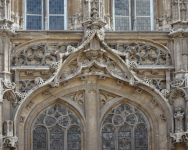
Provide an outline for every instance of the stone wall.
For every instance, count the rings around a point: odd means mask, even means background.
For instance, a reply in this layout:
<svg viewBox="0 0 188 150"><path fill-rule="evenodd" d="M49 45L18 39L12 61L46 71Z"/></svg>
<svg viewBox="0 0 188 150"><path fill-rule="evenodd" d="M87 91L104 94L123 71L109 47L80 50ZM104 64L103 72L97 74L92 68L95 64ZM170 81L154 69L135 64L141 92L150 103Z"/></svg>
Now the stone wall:
<svg viewBox="0 0 188 150"><path fill-rule="evenodd" d="M23 16L24 1L14 0L2 0L0 4L0 117L0 150L18 149L19 150L32 150L33 146L33 123L35 119L41 111L56 103L61 104L68 108L76 114L81 122L81 144L83 150L98 150L102 149L102 142L101 138L103 123L108 112L117 106L124 103L128 104L141 111L146 118L146 122L148 133L148 150L183 150L187 149L188 129L188 100L187 96L188 78L187 74L188 64L188 43L187 0L154 0L154 9L155 31L112 31L113 17L112 19L113 6L112 8L113 0L72 0L68 1L68 31L28 31L22 30L24 21Z"/></svg>

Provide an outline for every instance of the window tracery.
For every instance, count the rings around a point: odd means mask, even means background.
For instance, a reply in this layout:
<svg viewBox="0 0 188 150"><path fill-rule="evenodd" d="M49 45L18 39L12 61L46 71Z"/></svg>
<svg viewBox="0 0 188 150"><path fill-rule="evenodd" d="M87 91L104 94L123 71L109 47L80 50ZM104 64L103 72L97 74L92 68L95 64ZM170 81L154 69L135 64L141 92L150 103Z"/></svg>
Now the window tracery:
<svg viewBox="0 0 188 150"><path fill-rule="evenodd" d="M149 124L145 116L141 111L134 107L128 104L124 103L122 103L117 106L108 112L103 121L102 126L102 150L140 150L140 149L144 150L148 150L148 134Z"/></svg>
<svg viewBox="0 0 188 150"><path fill-rule="evenodd" d="M81 122L73 111L58 103L56 103L40 112L40 113L35 119L33 123L33 150L66 150L64 149L73 150L81 150L81 127L82 129Z"/></svg>

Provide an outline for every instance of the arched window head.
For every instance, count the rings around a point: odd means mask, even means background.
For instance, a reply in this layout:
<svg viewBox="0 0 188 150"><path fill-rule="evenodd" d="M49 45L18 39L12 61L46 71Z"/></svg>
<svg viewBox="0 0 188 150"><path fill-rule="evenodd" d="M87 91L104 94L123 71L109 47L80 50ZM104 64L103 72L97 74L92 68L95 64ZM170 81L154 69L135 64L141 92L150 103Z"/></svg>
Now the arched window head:
<svg viewBox="0 0 188 150"><path fill-rule="evenodd" d="M33 141L33 150L81 150L81 131L82 127L81 122L78 117L73 111L66 107L58 103L52 105L41 111L35 119L32 125Z"/></svg>
<svg viewBox="0 0 188 150"><path fill-rule="evenodd" d="M131 30L140 31L148 31L153 30L153 21L154 23L153 16L153 0L114 0L114 26L115 30L120 31L124 30L127 31Z"/></svg>
<svg viewBox="0 0 188 150"><path fill-rule="evenodd" d="M26 5L25 12L25 29L28 30L66 30L67 28L67 0L25 0Z"/></svg>
<svg viewBox="0 0 188 150"><path fill-rule="evenodd" d="M102 138L102 150L138 150L142 149L143 150L148 150L148 134L149 124L146 117L145 116L141 111L134 107L128 104L124 103L122 103L110 110L103 119L101 132Z"/></svg>

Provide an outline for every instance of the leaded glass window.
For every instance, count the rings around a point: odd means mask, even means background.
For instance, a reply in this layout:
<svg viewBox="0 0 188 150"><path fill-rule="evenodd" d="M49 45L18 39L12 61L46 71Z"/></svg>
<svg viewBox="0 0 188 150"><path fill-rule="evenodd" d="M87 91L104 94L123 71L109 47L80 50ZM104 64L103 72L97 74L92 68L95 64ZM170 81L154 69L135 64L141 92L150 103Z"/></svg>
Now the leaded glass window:
<svg viewBox="0 0 188 150"><path fill-rule="evenodd" d="M115 8L114 15L114 26L116 31L124 30L126 31L131 30L148 31L153 30L153 0L114 0L114 10Z"/></svg>
<svg viewBox="0 0 188 150"><path fill-rule="evenodd" d="M81 131L82 127L81 122L78 117L73 111L62 105L58 103L56 103L40 112L38 116L35 119L32 126L33 128L33 150L81 150Z"/></svg>
<svg viewBox="0 0 188 150"><path fill-rule="evenodd" d="M33 150L46 150L47 146L47 141L46 143L47 139L47 131L45 127L36 127L33 131Z"/></svg>
<svg viewBox="0 0 188 150"><path fill-rule="evenodd" d="M64 132L60 126L56 125L55 127L50 130L50 150L64 150Z"/></svg>
<svg viewBox="0 0 188 150"><path fill-rule="evenodd" d="M26 5L25 20L25 29L28 30L44 30L42 29L49 30L66 30L67 26L66 23L67 25L67 0L26 0Z"/></svg>
<svg viewBox="0 0 188 150"><path fill-rule="evenodd" d="M142 112L133 106L130 105L125 103L122 103L117 106L108 112L104 118L102 124L101 134L102 138L101 140L102 142L102 150L148 150L148 134L149 124L146 117L145 116Z"/></svg>
<svg viewBox="0 0 188 150"><path fill-rule="evenodd" d="M49 29L52 30L64 30L64 0L49 0Z"/></svg>
<svg viewBox="0 0 188 150"><path fill-rule="evenodd" d="M130 30L130 1L128 0L115 0L115 30Z"/></svg>
<svg viewBox="0 0 188 150"><path fill-rule="evenodd" d="M115 137L114 133L114 129L116 129L112 126L106 125L103 127L102 134L102 149L105 150L115 150L115 141L114 137Z"/></svg>
<svg viewBox="0 0 188 150"><path fill-rule="evenodd" d="M41 0L27 0L26 9L26 29L29 30L41 30L42 28L42 22L43 16L42 17L43 8L42 10L43 6L43 1Z"/></svg>
<svg viewBox="0 0 188 150"><path fill-rule="evenodd" d="M121 126L118 131L118 150L131 150L131 126L124 124L126 125Z"/></svg>
<svg viewBox="0 0 188 150"><path fill-rule="evenodd" d="M148 148L148 139L147 132L147 128L145 124L141 124L137 126L135 130L135 150L147 150Z"/></svg>
<svg viewBox="0 0 188 150"><path fill-rule="evenodd" d="M68 131L68 140L67 138L68 144L68 150L81 150L81 133L80 128L76 127L78 126L75 126L71 127Z"/></svg>
<svg viewBox="0 0 188 150"><path fill-rule="evenodd" d="M151 17L150 4L150 0L136 0L136 9L135 7L136 11L136 29L139 30L145 30L143 31L151 30L151 19L150 15Z"/></svg>

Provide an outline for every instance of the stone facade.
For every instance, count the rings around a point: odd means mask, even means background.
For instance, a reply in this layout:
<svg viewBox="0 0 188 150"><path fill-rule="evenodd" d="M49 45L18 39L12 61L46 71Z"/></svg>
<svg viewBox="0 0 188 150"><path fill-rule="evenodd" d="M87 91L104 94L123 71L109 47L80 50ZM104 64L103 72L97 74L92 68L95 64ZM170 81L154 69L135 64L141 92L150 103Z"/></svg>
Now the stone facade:
<svg viewBox="0 0 188 150"><path fill-rule="evenodd" d="M146 126L143 130L147 132L148 150L188 150L188 53L188 0L153 0L155 31L113 31L113 0L68 0L67 15L68 30L64 31L52 31L48 30L34 31L23 30L24 22L24 0L0 0L0 150L33 150L33 134L37 131L35 126L43 126L53 132L51 128L55 123L63 126L66 134L70 133L74 133L69 126L73 125L78 127L76 133L81 137L80 144L82 150L102 150L103 144L102 136L103 132L108 133L114 132L118 135L117 131L120 127L119 124L125 124L134 129L134 133L136 133L138 123ZM125 114L121 113L117 118L116 112L120 106ZM118 150L117 138L111 143ZM46 149L50 149L50 143L47 137L46 144ZM135 150L136 143L130 143L133 150ZM63 114L63 107L68 111L68 115ZM50 109L52 109L52 114L46 114ZM69 149L67 143L64 144L65 149ZM128 127L122 131L130 132ZM65 137L65 141L69 141L69 138ZM132 139L136 139L133 134Z"/></svg>

